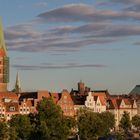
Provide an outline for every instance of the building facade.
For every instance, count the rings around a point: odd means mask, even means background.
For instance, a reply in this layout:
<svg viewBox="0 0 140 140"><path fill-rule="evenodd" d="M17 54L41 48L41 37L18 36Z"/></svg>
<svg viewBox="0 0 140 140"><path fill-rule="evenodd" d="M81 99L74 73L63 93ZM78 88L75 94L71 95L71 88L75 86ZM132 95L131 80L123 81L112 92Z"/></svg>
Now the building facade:
<svg viewBox="0 0 140 140"><path fill-rule="evenodd" d="M131 120L133 116L137 115L138 111L137 104L136 105L136 100L135 100L128 98L120 97L122 98L118 97L111 97L108 101L107 109L108 111L113 113L115 117L116 123L116 127L118 127L121 119L124 113L125 112L129 113L130 119Z"/></svg>

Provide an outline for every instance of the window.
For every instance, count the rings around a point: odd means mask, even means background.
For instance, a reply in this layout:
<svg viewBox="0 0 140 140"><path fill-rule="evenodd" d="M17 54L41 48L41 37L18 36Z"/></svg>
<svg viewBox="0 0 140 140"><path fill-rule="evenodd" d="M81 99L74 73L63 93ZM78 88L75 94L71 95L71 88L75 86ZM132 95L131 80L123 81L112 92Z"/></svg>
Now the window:
<svg viewBox="0 0 140 140"><path fill-rule="evenodd" d="M64 99L67 99L67 96L64 96Z"/></svg>
<svg viewBox="0 0 140 140"><path fill-rule="evenodd" d="M15 107L14 106L10 106L9 111L15 111Z"/></svg>

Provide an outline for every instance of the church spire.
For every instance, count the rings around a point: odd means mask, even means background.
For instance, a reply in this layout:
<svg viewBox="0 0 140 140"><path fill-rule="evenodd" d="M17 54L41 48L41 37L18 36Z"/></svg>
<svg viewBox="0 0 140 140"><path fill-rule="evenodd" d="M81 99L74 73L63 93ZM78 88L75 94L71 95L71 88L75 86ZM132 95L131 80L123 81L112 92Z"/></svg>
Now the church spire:
<svg viewBox="0 0 140 140"><path fill-rule="evenodd" d="M18 72L17 73L16 77L15 90L18 94L19 93L21 92L21 87L20 80Z"/></svg>
<svg viewBox="0 0 140 140"><path fill-rule="evenodd" d="M0 56L6 56L7 54L6 48L5 44L4 35L2 24L2 21L0 17Z"/></svg>
<svg viewBox="0 0 140 140"><path fill-rule="evenodd" d="M9 81L9 57L7 56L6 45L5 47L4 33L3 31L1 17L0 20L0 92L6 92L7 90L7 84Z"/></svg>

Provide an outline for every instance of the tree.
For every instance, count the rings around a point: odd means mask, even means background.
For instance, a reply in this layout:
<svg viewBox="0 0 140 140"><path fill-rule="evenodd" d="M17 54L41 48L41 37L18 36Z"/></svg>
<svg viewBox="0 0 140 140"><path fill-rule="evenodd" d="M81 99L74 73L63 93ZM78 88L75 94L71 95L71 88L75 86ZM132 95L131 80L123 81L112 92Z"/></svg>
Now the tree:
<svg viewBox="0 0 140 140"><path fill-rule="evenodd" d="M76 121L75 118L70 117L66 116L63 118L63 123L65 123L65 126L68 127L69 131L69 132L71 135L75 134L76 125Z"/></svg>
<svg viewBox="0 0 140 140"><path fill-rule="evenodd" d="M7 122L4 122L0 121L0 140L8 140L9 138L8 127L6 123Z"/></svg>
<svg viewBox="0 0 140 140"><path fill-rule="evenodd" d="M8 131L9 129L9 140L17 140L18 138L18 134L15 127L9 127Z"/></svg>
<svg viewBox="0 0 140 140"><path fill-rule="evenodd" d="M136 115L132 117L132 125L134 125L138 130L140 127L140 116Z"/></svg>
<svg viewBox="0 0 140 140"><path fill-rule="evenodd" d="M114 135L115 136L115 140L124 140L124 132L120 131L116 131Z"/></svg>
<svg viewBox="0 0 140 140"><path fill-rule="evenodd" d="M31 127L32 129L30 122L30 120L28 116L24 115L16 114L18 115L13 115L10 121L9 122L11 129L15 129L15 133L17 133L17 137L18 135L19 139L23 139L24 140L24 139L28 139L30 135L31 131Z"/></svg>
<svg viewBox="0 0 140 140"><path fill-rule="evenodd" d="M60 106L56 105L53 101L52 98L44 98L38 103L37 108L38 114L36 115L36 119L31 118L33 119L32 120L37 120L34 122L36 122L35 130L33 136L35 137L32 139L37 140L61 140L66 140L70 132L70 127L68 126L67 125L65 118L61 109Z"/></svg>
<svg viewBox="0 0 140 140"><path fill-rule="evenodd" d="M103 130L104 135L107 135L111 132L109 131L115 127L115 119L114 114L113 114L110 112L103 112L99 114L100 117L104 126L104 132Z"/></svg>
<svg viewBox="0 0 140 140"><path fill-rule="evenodd" d="M123 115L120 121L120 125L119 126L125 131L126 135L128 131L131 127L131 123L129 113L125 111L123 114Z"/></svg>
<svg viewBox="0 0 140 140"><path fill-rule="evenodd" d="M78 124L79 134L82 140L83 139L90 140L94 140L98 138L100 135L101 137L104 128L103 125L101 118L100 118L98 113L96 113L88 111L82 111L79 116L78 119Z"/></svg>

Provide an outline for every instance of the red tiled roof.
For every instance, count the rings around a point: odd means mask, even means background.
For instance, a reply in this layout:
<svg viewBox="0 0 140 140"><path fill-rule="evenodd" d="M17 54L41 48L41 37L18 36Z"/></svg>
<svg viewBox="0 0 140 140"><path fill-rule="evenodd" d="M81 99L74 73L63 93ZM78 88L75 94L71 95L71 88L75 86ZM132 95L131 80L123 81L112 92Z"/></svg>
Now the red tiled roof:
<svg viewBox="0 0 140 140"><path fill-rule="evenodd" d="M102 105L106 105L106 102L104 97L102 96L98 96Z"/></svg>
<svg viewBox="0 0 140 140"><path fill-rule="evenodd" d="M49 92L46 90L39 90L37 93L37 99L39 100L43 99L41 98L44 97L49 98L50 96Z"/></svg>
<svg viewBox="0 0 140 140"><path fill-rule="evenodd" d="M110 104L109 108L112 109L121 109L121 107L120 106L122 101L124 101L125 105L130 105L132 108L133 106L134 100L130 100L129 98L119 98L119 99L115 97L111 97L108 101L109 101L109 106ZM128 107L124 107L124 109L127 108L128 108ZM129 108L130 108L131 107L129 107Z"/></svg>
<svg viewBox="0 0 140 140"><path fill-rule="evenodd" d="M129 99L123 99L126 105L132 105Z"/></svg>
<svg viewBox="0 0 140 140"><path fill-rule="evenodd" d="M0 92L0 99L6 98L14 100L18 100L18 97L16 93L12 92Z"/></svg>

